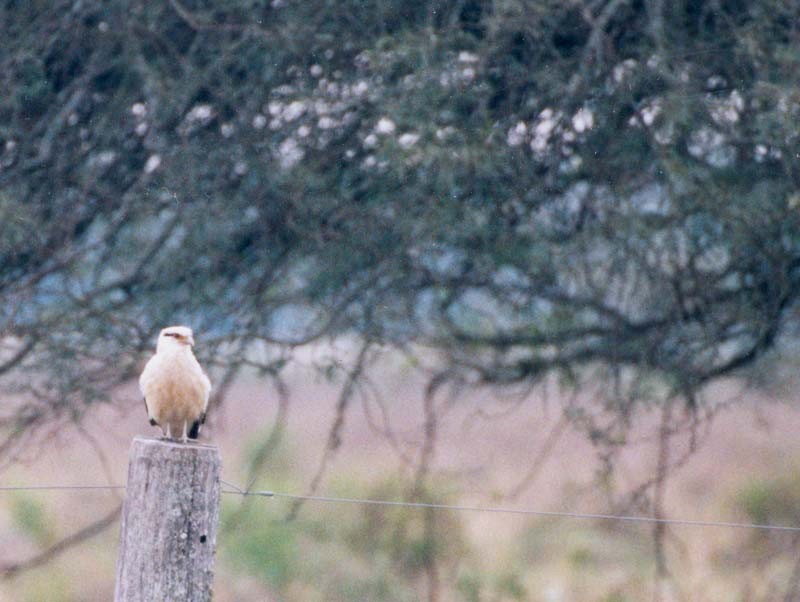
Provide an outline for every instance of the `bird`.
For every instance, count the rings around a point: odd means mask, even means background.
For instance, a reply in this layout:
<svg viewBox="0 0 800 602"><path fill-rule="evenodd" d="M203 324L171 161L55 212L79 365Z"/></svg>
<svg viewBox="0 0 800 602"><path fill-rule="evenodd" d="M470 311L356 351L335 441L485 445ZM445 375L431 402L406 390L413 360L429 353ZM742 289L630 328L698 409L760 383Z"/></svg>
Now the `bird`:
<svg viewBox="0 0 800 602"><path fill-rule="evenodd" d="M161 427L164 439L175 439L179 437L184 442L188 439L197 439L201 425L205 422L207 408L211 387L211 383L193 353L194 339L192 329L186 326L171 326L161 330L157 342L156 352L148 361L139 379L139 383L149 420L151 425Z"/></svg>

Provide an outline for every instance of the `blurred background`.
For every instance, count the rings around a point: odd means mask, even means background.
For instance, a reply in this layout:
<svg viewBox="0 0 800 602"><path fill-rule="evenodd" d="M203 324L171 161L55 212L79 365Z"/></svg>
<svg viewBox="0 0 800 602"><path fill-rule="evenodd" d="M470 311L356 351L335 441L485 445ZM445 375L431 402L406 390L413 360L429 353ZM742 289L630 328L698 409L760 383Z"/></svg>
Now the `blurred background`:
<svg viewBox="0 0 800 602"><path fill-rule="evenodd" d="M162 326L189 324L214 386L204 439L220 446L226 482L286 493L800 527L800 415L797 390L800 260L800 3L795 0L442 0L296 0L2 1L0 14L0 487L124 484L132 436L160 434L147 423L136 381ZM763 601L800 599L800 539L797 532L343 504L224 495L214 595L219 601L408 600L445 601ZM0 490L0 600L29 602L102 601L112 596L122 490Z"/></svg>

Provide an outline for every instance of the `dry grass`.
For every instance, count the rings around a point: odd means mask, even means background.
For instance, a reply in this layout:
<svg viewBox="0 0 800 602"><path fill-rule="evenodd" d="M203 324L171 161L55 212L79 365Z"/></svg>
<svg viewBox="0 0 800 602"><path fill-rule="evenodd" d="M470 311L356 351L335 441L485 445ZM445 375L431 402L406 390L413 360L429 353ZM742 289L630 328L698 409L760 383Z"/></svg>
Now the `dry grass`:
<svg viewBox="0 0 800 602"><path fill-rule="evenodd" d="M441 571L445 600L513 600L515 587L523 586L525 599L548 601L591 600L617 601L651 599L654 589L653 551L649 527L566 520L532 520L519 516L466 513L459 517L470 552ZM593 485L598 466L593 448L583 435L568 429L557 441L536 479L512 502L502 497L516 486L560 416L558 399L534 395L511 414L501 415L508 404L483 391L457 398L440 423L434 465L441 494L463 503L591 512L608 510L608 498ZM667 515L700 520L751 520L741 496L756 484L787 479L789 462L800 460L800 416L796 399L777 401L749 394L719 416L691 461L669 481L665 501ZM667 550L673 579L662 586L663 600L768 600L786 587L792 566L787 553L791 544L786 535L759 535L719 528L672 527L667 536ZM154 434L146 422L138 395L133 387L122 394L113 407L100 408L84 424L97 440L94 445L76 431L60 433L29 463L16 465L2 476L2 483L123 483L130 439L134 434ZM58 492L6 493L0 501L0 563L23 558L107 512L117 502L112 492ZM302 492L314 473L324 449L338 391L335 385L314 377L311 371L295 370L289 379L292 396L287 435L279 454L265 466L258 486ZM112 598L117 531L115 527L43 567L0 584L0 600L99 601ZM404 468L388 438L369 427L367 415L378 416L378 407L355 401L346 420L342 445L321 488L322 492L374 492L370 485L395 481ZM249 445L270 428L277 408L273 390L253 379L245 379L232 389L223 411L214 417L204 437L218 443L223 459L223 477L242 484ZM281 600L312 600L320 594L306 579L316 571L331 571L330 564L315 555L343 553L331 543L321 547L308 538L308 519L340 521L356 530L365 517L361 508L322 508L310 504L302 510L299 523L307 530L299 537L296 576L283 585ZM409 370L397 365L383 375L384 402L396 439L410 443L402 449L411 455L421 438L423 383ZM267 582L230 561L224 534L220 539L216 601L262 601L272 599ZM652 474L655 458L654 421L645 420L633 434L643 442L628 447L619 458L616 489L627 491ZM258 499L260 518L282 518L288 506L277 500ZM352 571L369 574L394 568L353 562ZM97 455L97 444L105 452L109 475ZM713 395L730 395L734 389L721 387ZM497 413L493 418L478 415L481 409Z"/></svg>

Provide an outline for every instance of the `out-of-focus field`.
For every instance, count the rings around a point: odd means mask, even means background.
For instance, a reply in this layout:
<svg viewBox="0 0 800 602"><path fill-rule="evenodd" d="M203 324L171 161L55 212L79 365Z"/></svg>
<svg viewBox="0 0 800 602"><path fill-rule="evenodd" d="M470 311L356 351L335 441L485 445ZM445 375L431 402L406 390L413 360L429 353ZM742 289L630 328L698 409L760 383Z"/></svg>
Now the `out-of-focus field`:
<svg viewBox="0 0 800 602"><path fill-rule="evenodd" d="M308 503L295 523L282 523L290 503L278 499L256 498L233 527L230 522L241 501L235 496L224 496L225 524L218 537L216 601L421 599L427 581L415 571L415 559L414 516L347 505ZM620 601L653 599L655 567L651 525L468 512L440 517L440 600ZM593 485L598 465L595 452L583 434L568 430L558 439L535 480L515 500L502 498L519 483L561 414L556 393L536 393L511 413L509 403L483 391L460 394L440 421L434 461L434 491L447 503L583 512L608 512L608 497ZM800 437L800 413L796 398L778 400L746 392L730 408L720 413L690 461L667 483L665 511L671 517L710 521L800 521ZM716 527L670 526L665 541L671 579L660 585L665 600L718 601L783 599L793 568L793 535ZM124 483L130 439L136 434L157 435L147 424L138 391L132 386L113 405L96 410L82 425L94 441L75 430L59 433L27 461L0 475L3 485ZM117 493L103 491L32 491L0 494L0 563L24 559L106 513L118 503ZM296 369L288 376L291 398L288 431L274 459L266 464L257 486L278 491L304 492L320 461L340 388L309 370ZM42 567L0 583L0 601L105 602L112 598L118 524ZM324 495L400 497L398 455L387 439L368 424L382 419L377 405L355 399L348 413L341 446L319 491ZM243 485L245 462L257 442L269 432L277 408L275 390L251 377L232 388L223 410L212 419L202 438L220 445L225 480ZM379 379L393 432L399 439L420 440L423 417L422 380L412 371L396 364ZM619 460L616 490L627 491L651 475L655 461L654 421L645 421ZM719 387L713 395L734 396L735 385ZM402 522L406 535L393 541L392 527ZM679 438L677 454L685 447L685 438ZM96 451L102 448L106 467Z"/></svg>

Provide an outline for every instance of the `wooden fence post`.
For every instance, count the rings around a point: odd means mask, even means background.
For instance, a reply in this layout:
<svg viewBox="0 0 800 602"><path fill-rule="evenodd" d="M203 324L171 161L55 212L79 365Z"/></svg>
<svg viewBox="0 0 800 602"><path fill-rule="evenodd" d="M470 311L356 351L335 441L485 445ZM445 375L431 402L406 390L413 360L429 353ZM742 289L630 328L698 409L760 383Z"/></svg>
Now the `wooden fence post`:
<svg viewBox="0 0 800 602"><path fill-rule="evenodd" d="M121 525L121 533L116 572L115 602L209 602L212 597L213 567L220 499L220 459L217 447L203 444L176 442L136 437L131 445L129 469Z"/></svg>

